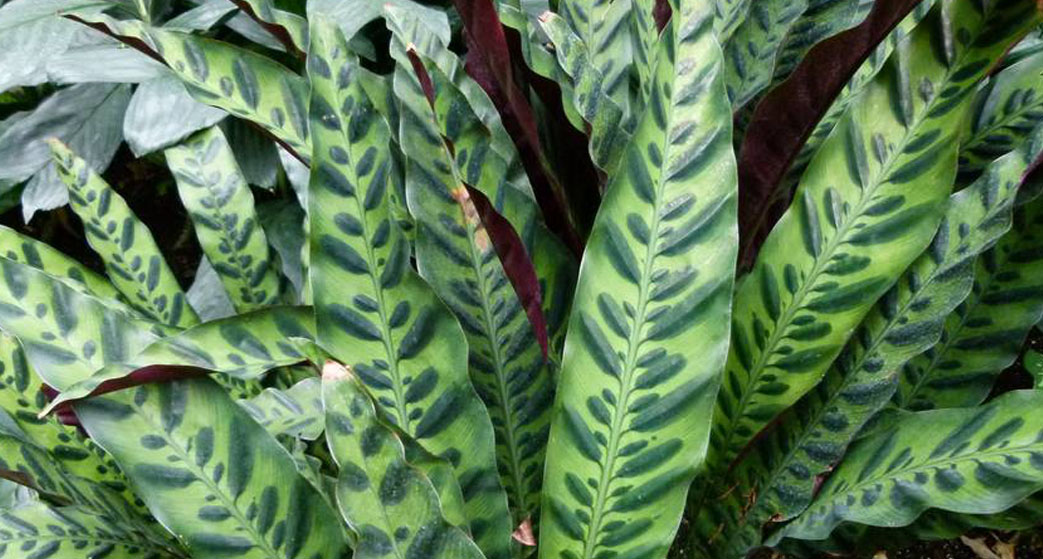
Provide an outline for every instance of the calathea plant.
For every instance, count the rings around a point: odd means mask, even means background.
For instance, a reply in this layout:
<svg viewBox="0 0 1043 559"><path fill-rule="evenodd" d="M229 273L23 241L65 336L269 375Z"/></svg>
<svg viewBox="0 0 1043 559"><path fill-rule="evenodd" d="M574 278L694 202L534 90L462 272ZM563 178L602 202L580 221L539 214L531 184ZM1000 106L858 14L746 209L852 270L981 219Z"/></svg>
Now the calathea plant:
<svg viewBox="0 0 1043 559"><path fill-rule="evenodd" d="M362 0L0 0L0 342L0 557L46 558L566 559L732 558L767 546L798 556L873 550L885 543L955 537L971 529L1018 530L1043 523L1043 394L1013 365L1043 312L1043 209L1037 165L1043 155L1043 10L1033 0L692 0L373 2Z"/></svg>

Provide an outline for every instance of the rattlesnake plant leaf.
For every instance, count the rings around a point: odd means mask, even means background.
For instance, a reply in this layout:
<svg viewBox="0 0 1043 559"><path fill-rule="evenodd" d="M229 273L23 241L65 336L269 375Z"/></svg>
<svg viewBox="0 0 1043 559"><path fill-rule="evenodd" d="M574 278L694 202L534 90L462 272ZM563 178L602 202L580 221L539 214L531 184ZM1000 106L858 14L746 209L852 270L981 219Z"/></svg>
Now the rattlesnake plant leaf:
<svg viewBox="0 0 1043 559"><path fill-rule="evenodd" d="M564 0L558 3L557 12L578 37L581 44L590 47L585 53L589 65L600 75L600 93L611 99L621 112L620 117L623 122L633 122L640 111L640 106L631 106L634 101L630 83L631 67L633 63L633 30L630 23L631 12L638 8L633 5L643 3L630 0ZM617 120L615 126L619 127L621 123ZM576 79L576 74L569 72ZM563 65L568 72L569 67Z"/></svg>
<svg viewBox="0 0 1043 559"><path fill-rule="evenodd" d="M198 323L198 318L187 302L183 291L155 242L150 231L137 217L118 193L93 169L57 139L50 142L59 175L68 188L72 210L83 220L87 240L91 247L104 261L111 280L132 306L150 318L170 327L183 328Z"/></svg>
<svg viewBox="0 0 1043 559"><path fill-rule="evenodd" d="M271 262L268 243L255 210L253 195L224 135L219 128L212 127L165 151L167 162L176 180L180 197L189 213L204 253L220 277L237 312L247 312L276 303L279 298L279 278Z"/></svg>
<svg viewBox="0 0 1043 559"><path fill-rule="evenodd" d="M308 43L307 38L307 24L306 19L292 12L278 9L272 0L231 0L234 4L259 23L264 30L273 35L286 49L292 55L303 58Z"/></svg>
<svg viewBox="0 0 1043 559"><path fill-rule="evenodd" d="M136 498L129 490L126 479L112 460L100 448L74 428L61 424L56 417L42 418L38 416L47 403L47 398L42 389L42 382L32 369L18 343L14 338L0 333L0 408L10 415L12 421L24 434L26 438L47 451L55 462L71 474L92 479L120 493L129 502L134 503ZM7 453L0 450L0 457Z"/></svg>
<svg viewBox="0 0 1043 559"><path fill-rule="evenodd" d="M837 34L857 26L865 20L874 4L874 0L809 0L806 9L799 18L791 27L784 40L779 48L775 65L773 82L777 83L790 75L793 70L816 44Z"/></svg>
<svg viewBox="0 0 1043 559"><path fill-rule="evenodd" d="M263 427L273 435L286 435L311 441L319 438L324 430L321 394L321 384L318 378L307 378L285 390L269 388L252 399L239 401L240 405Z"/></svg>
<svg viewBox="0 0 1043 559"><path fill-rule="evenodd" d="M715 7L714 30L717 36L719 43L724 44L729 40L737 28L747 19L750 8L751 0L715 0Z"/></svg>
<svg viewBox="0 0 1043 559"><path fill-rule="evenodd" d="M934 508L961 513L990 514L1005 510L1043 487L1043 472L1039 459L1043 445L1039 436L1043 423L1040 413L1043 393L1036 391L1013 391L981 407L930 411L910 414L890 428L856 444L825 483L807 511L773 537L770 544L782 538L823 539L840 523L845 522L885 527L907 526L927 509Z"/></svg>
<svg viewBox="0 0 1043 559"><path fill-rule="evenodd" d="M763 0L751 3L748 17L735 29L734 33L724 45L725 61L725 79L729 97L734 107L740 107L744 105L771 83L774 73L777 53L791 29L795 25L808 6L808 0Z"/></svg>
<svg viewBox="0 0 1043 559"><path fill-rule="evenodd" d="M384 557L437 559L460 558L483 559L483 554L462 529L451 524L443 515L436 490L424 472L406 461L406 451L397 432L384 424L373 401L358 378L338 363L328 362L323 368L322 401L325 412L327 441L338 466L337 501L343 518L360 536L354 553L357 559Z"/></svg>
<svg viewBox="0 0 1043 559"><path fill-rule="evenodd" d="M108 395L77 403L74 409L90 436L116 459L136 487L156 518L183 541L193 556L219 558L339 559L345 550L342 528L330 519L336 515L322 495L297 472L297 465L285 449L209 378L139 386L130 393Z"/></svg>
<svg viewBox="0 0 1043 559"><path fill-rule="evenodd" d="M952 4L953 18L944 18L938 6L899 48L822 145L803 177L793 204L768 237L749 276L737 290L731 349L715 416L710 461L713 472L725 469L770 420L817 384L872 305L930 243L942 217L955 176L958 130L972 92L991 61L1040 17L1031 2L1014 0L995 3L983 14L974 0L959 0ZM968 37L941 57L934 56L937 40L953 33Z"/></svg>
<svg viewBox="0 0 1043 559"><path fill-rule="evenodd" d="M974 112L969 120L969 135L964 141L964 145L961 149L960 170L961 176L979 172L996 156L1005 152L1015 145L1043 119L1043 92L1039 88L1040 77L1043 73L1043 51L1027 57L996 74L978 95Z"/></svg>
<svg viewBox="0 0 1043 559"><path fill-rule="evenodd" d="M1040 235L1040 225L1043 221L1043 198L1016 209L1013 229L999 241L993 249L982 255L976 265L974 289L965 302L947 319L941 341L927 352L912 361L903 369L899 389L894 398L896 406L912 410L972 406L979 404L986 398L1000 372L1015 361L1029 332L1043 313L1043 239Z"/></svg>
<svg viewBox="0 0 1043 559"><path fill-rule="evenodd" d="M593 161L606 173L612 173L621 160L634 127L635 119L628 117L619 101L611 95L610 76L606 75L595 59L595 50L570 28L568 21L564 18L549 12L540 16L538 24L553 44L558 63L565 73L574 80L571 88L572 98L564 101L573 104L589 130L589 152ZM624 73L616 76L626 85L626 61L620 61ZM629 5L629 0L621 1L617 0L611 5ZM625 21L619 21L615 27L621 29L626 28ZM596 3L608 5L608 1L602 0Z"/></svg>
<svg viewBox="0 0 1043 559"><path fill-rule="evenodd" d="M120 359L110 359L107 365L97 369L77 382L61 386L61 393L46 408L47 413L60 405L82 399L91 395L126 388L150 380L150 373L162 374L162 368L193 369L218 373L223 376L241 380L252 380L273 369L305 361L306 357L293 342L293 338L314 340L314 322L309 307L272 307L250 313L208 322L137 348L135 352Z"/></svg>
<svg viewBox="0 0 1043 559"><path fill-rule="evenodd" d="M0 258L0 329L19 340L33 369L51 387L62 390L87 377L107 363L127 360L165 333L153 323L112 309L96 298L89 296L59 280L25 264Z"/></svg>
<svg viewBox="0 0 1043 559"><path fill-rule="evenodd" d="M636 103L637 107L644 107L651 92L657 49L660 33L670 16L670 9L667 0L656 0L648 2L637 2L631 7L629 18L629 24L631 28L631 41L632 63L630 71L630 80L636 80L640 92ZM640 112L639 108L635 110L636 114Z"/></svg>
<svg viewBox="0 0 1043 559"><path fill-rule="evenodd" d="M710 411L726 352L735 256L735 168L731 149L731 113L723 85L721 52L711 31L712 9L704 2L673 4L673 17L662 34L650 104L627 149L624 168L609 184L585 253L569 327L548 449L539 554L545 558L589 558L616 555L642 557L664 556L678 525L688 485L706 452Z"/></svg>
<svg viewBox="0 0 1043 559"><path fill-rule="evenodd" d="M459 320L468 341L470 379L491 415L497 446L497 463L516 523L534 514L539 504L539 492L554 383L537 336L520 299L510 281L466 184L464 161L458 166L457 159L468 157L477 165L473 138L460 146L431 126L432 111L429 106L426 114L404 109L401 120L400 141L407 158L406 182L408 206L417 222L416 257L418 271ZM400 65L396 78L396 90L410 88L412 81ZM444 82L436 78L436 83L444 89Z"/></svg>
<svg viewBox="0 0 1043 559"><path fill-rule="evenodd" d="M337 359L345 360L371 391L391 422L434 454L452 462L467 501L467 511L475 539L488 556L497 558L510 556L510 528L506 497L495 469L494 437L491 422L467 375L467 344L463 331L448 308L410 267L408 242L393 217L390 184L396 171L389 156L389 131L357 81L359 69L338 30L322 20L311 28L309 75L312 85L311 117L313 122L314 170L308 194L311 243L310 279L314 295L319 345Z"/></svg>
<svg viewBox="0 0 1043 559"><path fill-rule="evenodd" d="M0 224L0 246L4 247L0 256L14 262L20 262L60 279L66 280L70 286L118 307L129 309L122 301L122 295L107 279L56 249L45 243L22 234Z"/></svg>
<svg viewBox="0 0 1043 559"><path fill-rule="evenodd" d="M152 559L183 559L188 556L155 537L113 523L111 519L97 516L93 511L74 506L54 507L40 501L33 501L0 511L0 520L6 527L0 531L0 557L18 557L26 559L55 559L110 556L131 559L135 558Z"/></svg>
<svg viewBox="0 0 1043 559"><path fill-rule="evenodd" d="M937 343L947 317L969 294L974 281L974 260L1010 228L1012 211L1022 176L1043 150L1043 126L1031 141L993 163L984 176L971 186L951 196L942 224L928 249L916 259L886 295L873 307L816 389L803 397L767 434L755 443L752 450L719 487L725 494L713 500L697 514L695 543L705 542L705 557L741 557L759 543L762 524L789 520L801 513L814 497L818 479L834 466L864 424L888 402L897 388L899 371L906 362Z"/></svg>

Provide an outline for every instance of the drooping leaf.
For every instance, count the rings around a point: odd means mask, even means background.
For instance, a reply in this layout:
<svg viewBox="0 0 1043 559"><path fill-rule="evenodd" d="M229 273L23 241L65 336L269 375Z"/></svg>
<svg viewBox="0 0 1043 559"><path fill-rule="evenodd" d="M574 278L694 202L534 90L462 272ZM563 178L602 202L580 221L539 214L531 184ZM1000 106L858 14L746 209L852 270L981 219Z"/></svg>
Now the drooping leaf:
<svg viewBox="0 0 1043 559"><path fill-rule="evenodd" d="M51 154L44 139L58 138L82 155L94 168L103 169L107 167L122 140L121 124L130 96L129 85L81 84L57 91L37 107L31 114L15 123L0 136L0 180L11 179L19 182L30 178L22 195L22 215L27 222L37 210L57 208L68 201L67 193L51 161Z"/></svg>
<svg viewBox="0 0 1043 559"><path fill-rule="evenodd" d="M117 459L157 519L182 540L193 556L220 558L310 559L339 559L346 548L341 527L330 519L336 515L322 495L301 475L289 453L209 378L139 386L130 393L113 394L76 403L76 412L90 436Z"/></svg>
<svg viewBox="0 0 1043 559"><path fill-rule="evenodd" d="M703 3L677 3L660 42L649 105L627 149L621 169L608 186L586 250L571 317L548 450L539 546L542 557L664 556L677 528L688 486L704 456L710 427L708 420L725 355L735 257L735 180L731 141L731 111L724 88L721 52L711 31L712 10Z"/></svg>
<svg viewBox="0 0 1043 559"><path fill-rule="evenodd" d="M967 299L946 321L941 341L929 351L909 363L903 370L895 403L902 408L916 410L977 405L985 399L999 373L1016 359L1029 332L1043 313L1043 239L1039 225L1043 222L1043 198L1016 209L1013 229L999 241L993 249L983 254L975 266L973 291Z"/></svg>
<svg viewBox="0 0 1043 559"><path fill-rule="evenodd" d="M162 368L192 369L217 373L238 379L251 380L272 369L304 361L306 357L292 342L292 338L314 339L314 322L307 307L272 307L262 310L204 323L138 348L133 355L126 355L123 359L113 360L105 367L94 370L90 376L62 387L61 394L48 405L48 412L58 406L96 394L122 389L151 380L148 369L159 369L153 373L163 375ZM176 378L177 370L168 374Z"/></svg>
<svg viewBox="0 0 1043 559"><path fill-rule="evenodd" d="M225 112L194 100L177 77L169 75L144 82L136 89L130 101L123 124L123 134L132 151L139 157L170 146L182 140L194 132L215 124L226 116Z"/></svg>
<svg viewBox="0 0 1043 559"><path fill-rule="evenodd" d="M181 287L155 242L150 231L134 214L120 195L84 160L59 141L49 140L60 179L67 185L72 208L83 221L88 242L105 263L110 278L131 305L147 316L165 325L181 328L197 323L199 319L188 305Z"/></svg>
<svg viewBox="0 0 1043 559"><path fill-rule="evenodd" d="M1043 126L1033 140L993 163L984 177L971 186L951 196L941 226L929 248L917 258L885 296L869 312L819 386L804 397L761 439L715 491L723 492L697 513L695 542L706 557L741 557L760 542L761 528L765 523L788 521L803 511L814 497L818 482L840 459L863 425L888 402L896 390L901 366L939 341L946 318L972 291L974 260L1010 228L1012 211L1021 178L1043 150ZM804 339L828 334L829 326L798 331Z"/></svg>
<svg viewBox="0 0 1043 559"><path fill-rule="evenodd" d="M166 160L177 182L180 197L188 211L204 253L218 274L237 312L248 312L276 303L279 297L279 279L270 259L268 243L254 207L254 198L224 135L218 128L212 127L193 136L184 142L165 151Z"/></svg>
<svg viewBox="0 0 1043 559"><path fill-rule="evenodd" d="M272 435L287 435L307 440L316 440L322 435L324 427L321 384L319 378L307 378L285 390L268 388L258 396L248 400L242 400L238 403L263 427Z"/></svg>
<svg viewBox="0 0 1043 559"><path fill-rule="evenodd" d="M359 559L386 557L401 559L416 557L435 559L465 558L483 559L482 553L462 529L449 523L441 509L438 492L423 471L407 461L407 451L397 433L381 421L377 408L358 378L338 363L328 362L323 369L322 394L328 444L338 466L337 501L343 518L360 536L354 555Z"/></svg>
<svg viewBox="0 0 1043 559"><path fill-rule="evenodd" d="M339 32L330 23L321 21L312 26L308 68L312 87L313 172L308 195L311 243L310 279L315 302L319 345L336 358L346 362L373 393L389 420L431 452L450 461L464 490L473 535L487 556L499 558L510 555L510 527L506 498L496 473L492 423L467 377L467 345L463 333L450 311L409 267L409 246L391 211L397 171L388 151L389 132L358 81L359 69Z"/></svg>
<svg viewBox="0 0 1043 559"><path fill-rule="evenodd" d="M773 538L823 539L841 522L893 527L908 525L927 509L934 508L961 513L988 514L1003 511L1043 487L1043 477L1037 458L1042 448L1038 433L1043 426L1040 415L1043 393L1036 391L1016 391L1001 396L983 407L922 412L906 416L891 428L858 442L825 483L807 511Z"/></svg>
<svg viewBox="0 0 1043 559"><path fill-rule="evenodd" d="M920 0L877 0L874 9L860 25L820 43L808 53L786 81L774 89L760 101L748 125L739 154L740 188L740 229L743 233L742 264L752 264L757 248L770 227L765 227L762 214L809 135L863 61Z"/></svg>
<svg viewBox="0 0 1043 559"><path fill-rule="evenodd" d="M64 9L99 11L109 6L107 0L78 0L74 2L56 2L52 0L16 0L0 7L0 92L19 86L35 86L47 81L47 65L52 59L66 51L74 41L80 38L78 27L74 23L58 18L58 11Z"/></svg>
<svg viewBox="0 0 1043 559"><path fill-rule="evenodd" d="M988 67L981 60L995 58L1040 17L1032 3L1013 0L993 4L983 14L973 0L960 0L951 5L953 17L943 18L939 6L890 58L887 68L875 77L820 148L803 177L793 203L767 239L749 276L737 290L731 349L722 390L716 405L710 471L722 472L777 413L790 406L817 384L865 315L930 241L937 229L954 181L959 123L968 110L970 95ZM950 58L934 56L937 41L954 33L968 39L954 44Z"/></svg>

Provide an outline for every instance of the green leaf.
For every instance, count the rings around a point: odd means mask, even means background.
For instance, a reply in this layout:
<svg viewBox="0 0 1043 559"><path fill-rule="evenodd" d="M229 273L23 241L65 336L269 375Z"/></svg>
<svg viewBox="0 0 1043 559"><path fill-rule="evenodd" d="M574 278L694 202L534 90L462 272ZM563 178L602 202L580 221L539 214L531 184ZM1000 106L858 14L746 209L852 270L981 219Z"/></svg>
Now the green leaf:
<svg viewBox="0 0 1043 559"><path fill-rule="evenodd" d="M261 203L256 208L268 241L278 258L278 264L282 275L293 287L295 301L304 302L305 284L305 267L301 257L307 253L305 228L307 224L304 211L297 200L282 199Z"/></svg>
<svg viewBox="0 0 1043 559"><path fill-rule="evenodd" d="M942 19L937 5L930 24L917 27L852 105L813 159L802 179L794 203L769 235L748 278L737 289L731 351L716 408L710 458L711 472L722 472L773 417L817 385L855 329L876 302L931 241L942 217L954 180L959 122L965 115L970 95L987 68L981 60L995 58L1039 17L1031 3L1009 0L982 14L973 0L958 0L949 19ZM954 34L968 38L955 44L952 58L935 57L936 42ZM993 40L975 42L975 38L988 35Z"/></svg>
<svg viewBox="0 0 1043 559"><path fill-rule="evenodd" d="M450 29L447 15L444 10L410 0L389 0L385 2L374 2L370 0L309 0L308 7L309 18L320 17L327 17L335 22L349 41L367 24L382 16L383 10L389 5L412 13L419 24L423 25L427 30L441 37L444 43L448 43L450 39Z"/></svg>
<svg viewBox="0 0 1043 559"><path fill-rule="evenodd" d="M0 256L14 262L19 262L39 270L59 279L65 280L68 285L104 301L113 306L129 309L121 300L122 296L107 279L47 244L22 234L5 226L0 225L0 246L4 246L4 251Z"/></svg>
<svg viewBox="0 0 1043 559"><path fill-rule="evenodd" d="M203 323L231 316L235 314L231 301L221 282L221 278L207 259L201 258L191 285L186 292L186 298L188 302L197 313Z"/></svg>
<svg viewBox="0 0 1043 559"><path fill-rule="evenodd" d="M355 553L357 559L392 557L401 559L420 557L433 559L464 558L483 559L482 553L464 531L448 522L441 509L438 493L424 472L406 461L406 450L397 432L383 423L373 401L357 377L336 362L327 362L323 370L322 401L325 413L327 441L338 466L337 500L342 516L360 536Z"/></svg>
<svg viewBox="0 0 1043 559"><path fill-rule="evenodd" d="M974 274L975 285L971 295L945 322L945 330L938 345L904 367L895 403L900 407L915 410L978 405L987 397L998 374L1014 362L1020 353L1024 340L1043 312L1043 239L1038 224L1043 215L1043 199L1038 199L1016 210L1013 229L976 262Z"/></svg>
<svg viewBox="0 0 1043 559"><path fill-rule="evenodd" d="M201 103L193 99L177 77L169 75L141 83L136 89L128 107L123 125L124 136L132 151L139 157L170 146L182 140L194 132L215 124L226 116L226 112Z"/></svg>
<svg viewBox="0 0 1043 559"><path fill-rule="evenodd" d="M166 325L181 328L197 323L199 319L188 305L182 290L155 242L150 231L134 214L120 195L86 162L57 140L49 140L59 175L68 188L72 208L83 221L88 243L103 260L112 281L133 307L153 319Z"/></svg>
<svg viewBox="0 0 1043 559"><path fill-rule="evenodd" d="M726 351L736 244L736 171L731 146L731 112L724 88L722 58L709 23L714 14L700 3L683 3L664 31L656 59L655 80L646 111L628 147L621 172L612 177L586 248L570 323L547 455L540 547L543 557L664 556L678 527L687 488L706 452L710 412Z"/></svg>
<svg viewBox="0 0 1043 559"><path fill-rule="evenodd" d="M272 307L266 309L205 323L156 341L120 359L110 359L108 364L75 383L61 386L61 394L48 405L48 412L63 403L85 398L106 384L124 380L137 370L156 365L197 368L242 380L253 380L272 369L305 361L306 357L292 342L292 338L314 339L314 324L309 307Z"/></svg>
<svg viewBox="0 0 1043 559"><path fill-rule="evenodd" d="M1043 119L1043 92L1039 87L1039 80L1043 72L1043 53L1036 53L1006 68L994 76L977 95L974 112L968 122L969 134L961 151L960 174L971 174L979 172L994 158L1012 148Z"/></svg>
<svg viewBox="0 0 1043 559"><path fill-rule="evenodd" d="M777 52L800 17L808 7L808 0L762 0L751 4L749 16L742 22L724 45L726 87L733 106L740 108L771 83L774 73Z"/></svg>
<svg viewBox="0 0 1043 559"><path fill-rule="evenodd" d="M27 265L0 258L0 329L18 339L35 371L50 386L62 390L83 379L109 362L119 362L130 358L165 332L152 323L113 309L98 299L85 294L62 281Z"/></svg>
<svg viewBox="0 0 1043 559"><path fill-rule="evenodd" d="M751 0L715 0L715 7L714 30L719 42L722 44L726 43L739 26L747 19L750 9Z"/></svg>
<svg viewBox="0 0 1043 559"><path fill-rule="evenodd" d="M634 2L630 0L603 1L599 0L566 0L559 3L558 12L583 45L590 45L590 50L585 53L588 57L587 63L600 75L601 94L607 96L619 109L622 123L617 120L614 126L632 129L641 107L631 105L637 99L632 99L631 84L633 30L630 23L631 13L636 10L635 4L654 4L654 2ZM578 77L564 62L563 66L574 79ZM557 48L557 42L552 34L551 38ZM554 16L545 13L541 18ZM619 147L625 146L625 139Z"/></svg>
<svg viewBox="0 0 1043 559"><path fill-rule="evenodd" d="M802 60L811 48L826 39L860 24L868 16L875 0L809 0L807 9L791 27L777 53L773 83L784 80Z"/></svg>
<svg viewBox="0 0 1043 559"><path fill-rule="evenodd" d="M258 309L275 303L279 297L279 280L275 269L271 266L268 243L255 211L253 195L222 132L215 126L193 136L185 142L165 151L167 162L177 182L180 197L189 213L204 253L217 272L237 311L241 313Z"/></svg>
<svg viewBox="0 0 1043 559"><path fill-rule="evenodd" d="M48 81L59 84L93 83L97 82L118 83L138 83L160 78L169 74L166 68L155 60L136 50L126 48L114 39L102 36L96 43L78 45L51 59L47 65ZM74 36L83 29L74 28L66 31ZM62 20L66 24L76 26L74 22Z"/></svg>
<svg viewBox="0 0 1043 559"><path fill-rule="evenodd" d="M951 196L942 224L929 248L915 260L886 295L879 300L859 326L818 387L798 401L767 435L755 442L751 452L714 490L723 494L698 513L694 541L705 546L701 551L707 557L741 557L760 542L761 527L766 523L786 521L801 513L814 497L818 479L829 472L865 423L889 402L897 387L899 372L908 361L934 345L940 338L945 320L972 290L974 260L1010 228L1012 211L1022 176L1043 149L1043 126L1031 141L993 163L984 177L971 186ZM805 336L829 334L830 325L819 330L805 329Z"/></svg>
<svg viewBox="0 0 1043 559"><path fill-rule="evenodd" d="M291 456L211 379L197 379L136 387L131 393L108 395L78 403L74 408L88 434L113 456L134 483L157 520L180 537L193 556L218 558L315 559L339 559L346 549L342 530L338 523L329 521L336 515L322 495L300 475Z"/></svg>
<svg viewBox="0 0 1043 559"><path fill-rule="evenodd" d="M14 551L18 557L29 559L50 559L110 556L124 558L146 558L177 559L187 557L179 550L173 549L160 539L150 536L114 522L112 518L100 517L93 511L74 506L54 507L43 502L36 501L24 503L0 512L0 519L6 527L0 533L0 549Z"/></svg>
<svg viewBox="0 0 1043 559"><path fill-rule="evenodd" d="M1033 378L1033 387L1037 389L1043 388L1043 360L1043 354L1032 350L1027 350L1023 356L1023 364L1025 368Z"/></svg>
<svg viewBox="0 0 1043 559"><path fill-rule="evenodd" d="M307 440L317 440L322 434L324 429L321 385L318 378L307 378L285 390L270 388L250 400L242 400L238 402L260 425L273 435L286 435Z"/></svg>
<svg viewBox="0 0 1043 559"><path fill-rule="evenodd" d="M859 442L825 483L807 511L772 538L773 543L782 538L823 539L841 522L893 527L908 525L926 510L934 508L961 513L990 514L1004 510L1043 487L1043 475L1038 458L1043 445L1038 436L1043 420L1040 416L1043 394L1037 391L1017 391L1002 395L983 407L923 412L907 415L891 428Z"/></svg>
<svg viewBox="0 0 1043 559"><path fill-rule="evenodd" d="M496 472L492 424L467 377L467 340L450 311L409 266L409 245L393 215L391 199L397 172L387 150L390 140L388 129L361 87L357 62L352 59L342 36L328 23L318 23L311 31L309 71L312 87L313 172L308 196L311 243L310 281L313 289L320 346L336 358L347 362L376 398L390 421L434 454L451 461L467 497L467 511L476 540L488 556L500 558L510 555L510 528L507 501Z"/></svg>
<svg viewBox="0 0 1043 559"><path fill-rule="evenodd" d="M276 4L271 0L231 0L234 4L255 20L267 31L276 37L289 53L302 57L307 44L307 21L302 17L294 13L276 8Z"/></svg>

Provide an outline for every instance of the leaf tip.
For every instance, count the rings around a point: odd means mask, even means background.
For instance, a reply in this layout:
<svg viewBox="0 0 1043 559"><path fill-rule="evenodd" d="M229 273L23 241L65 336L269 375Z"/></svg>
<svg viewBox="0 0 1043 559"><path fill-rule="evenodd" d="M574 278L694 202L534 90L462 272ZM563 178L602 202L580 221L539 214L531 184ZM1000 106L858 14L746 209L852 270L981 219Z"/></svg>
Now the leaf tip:
<svg viewBox="0 0 1043 559"><path fill-rule="evenodd" d="M324 365L322 371L322 379L325 381L340 381L352 378L352 373L348 367L340 363L333 360L327 360Z"/></svg>
<svg viewBox="0 0 1043 559"><path fill-rule="evenodd" d="M512 538L524 546L533 547L537 545L534 534L531 519L531 517L526 517L517 527L512 534Z"/></svg>

